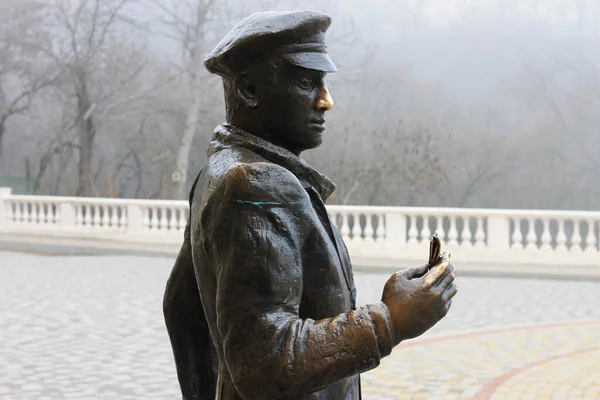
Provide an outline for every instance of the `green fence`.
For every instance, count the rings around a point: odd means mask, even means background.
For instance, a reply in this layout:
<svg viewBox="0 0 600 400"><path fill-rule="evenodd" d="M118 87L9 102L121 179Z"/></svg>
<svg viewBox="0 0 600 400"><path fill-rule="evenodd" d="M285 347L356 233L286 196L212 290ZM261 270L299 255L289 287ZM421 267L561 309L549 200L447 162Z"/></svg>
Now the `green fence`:
<svg viewBox="0 0 600 400"><path fill-rule="evenodd" d="M0 176L0 187L7 187L12 188L12 192L15 194L34 194L34 180L29 180L25 178L13 177L4 177Z"/></svg>

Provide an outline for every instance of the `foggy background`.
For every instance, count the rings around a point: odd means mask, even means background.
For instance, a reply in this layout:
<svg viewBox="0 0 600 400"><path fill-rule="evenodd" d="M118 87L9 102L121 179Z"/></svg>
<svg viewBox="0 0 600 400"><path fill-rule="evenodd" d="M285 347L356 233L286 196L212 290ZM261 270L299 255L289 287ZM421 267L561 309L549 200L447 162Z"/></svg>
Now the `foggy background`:
<svg viewBox="0 0 600 400"><path fill-rule="evenodd" d="M16 192L31 192L42 195L70 195L164 199L186 198L189 186L206 159L206 150L215 126L225 120L221 79L204 71L202 60L237 21L255 11L316 8L334 17L328 35L329 53L340 71L326 78L337 107L329 114L324 146L302 156L339 185L331 204L599 210L600 201L600 3L596 0L471 0L371 0L283 1L263 0L0 0L0 186L13 185ZM175 171L182 171L184 179L173 181Z"/></svg>

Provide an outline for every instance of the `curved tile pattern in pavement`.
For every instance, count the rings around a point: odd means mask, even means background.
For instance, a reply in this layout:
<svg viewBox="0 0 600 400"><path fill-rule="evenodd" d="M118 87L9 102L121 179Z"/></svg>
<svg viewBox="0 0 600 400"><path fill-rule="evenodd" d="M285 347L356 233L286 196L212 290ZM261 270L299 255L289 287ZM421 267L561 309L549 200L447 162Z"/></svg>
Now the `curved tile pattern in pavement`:
<svg viewBox="0 0 600 400"><path fill-rule="evenodd" d="M495 399L600 399L600 364L594 356L600 355L600 321L583 321L483 331L419 340L399 346L390 358L386 359L379 368L364 375L366 399L473 399L478 400Z"/></svg>
<svg viewBox="0 0 600 400"><path fill-rule="evenodd" d="M0 400L162 400L180 397L169 343L162 316L162 295L173 260L169 258L121 256L99 257L63 257L0 252ZM599 354L590 350L600 345L600 322L570 324L572 320L600 320L600 282L539 281L524 279L502 279L466 278L459 275L457 281L460 290L447 317L419 339L403 344L375 370L363 376L365 400L422 398L429 399L473 399L485 386L504 376L490 394L494 400L510 396L518 398L567 399L595 399L600 363L595 363ZM356 273L359 303L376 301L389 274ZM509 325L546 324L535 328L507 328ZM551 361L523 369L543 360Z"/></svg>

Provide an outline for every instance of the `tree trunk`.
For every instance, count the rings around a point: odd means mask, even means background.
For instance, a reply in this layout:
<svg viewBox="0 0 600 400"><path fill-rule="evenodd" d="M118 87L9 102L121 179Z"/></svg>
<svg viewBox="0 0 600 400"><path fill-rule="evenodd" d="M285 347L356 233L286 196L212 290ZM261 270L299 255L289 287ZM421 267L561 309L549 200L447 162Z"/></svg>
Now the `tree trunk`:
<svg viewBox="0 0 600 400"><path fill-rule="evenodd" d="M187 179L190 153L194 137L197 130L198 119L202 103L201 92L201 81L202 77L199 72L202 67L202 46L204 38L204 24L206 12L203 2L198 1L195 29L194 44L191 51L189 68L191 84L191 92L192 100L188 109L186 124L184 129L179 148L177 157L175 174L172 178L174 185L176 197L180 199L187 199Z"/></svg>
<svg viewBox="0 0 600 400"><path fill-rule="evenodd" d="M79 141L79 155L78 166L79 184L77 192L77 196L90 197L92 194L93 177L92 170L93 142L94 138L94 129L91 114L91 107L92 107L87 88L86 77L84 71L79 71L78 75L77 96L77 129Z"/></svg>
<svg viewBox="0 0 600 400"><path fill-rule="evenodd" d="M6 117L2 116L1 118L0 116L0 175L4 175L4 167L5 161L3 155L3 140L5 132L5 123Z"/></svg>
<svg viewBox="0 0 600 400"><path fill-rule="evenodd" d="M179 180L174 179L174 183L176 188L176 196L180 199L186 199L187 195L187 178L190 154L193 141L197 128L198 117L201 106L201 100L199 90L192 89L193 97L188 113L187 120L178 151L177 162L177 171ZM199 82L194 84L199 86Z"/></svg>

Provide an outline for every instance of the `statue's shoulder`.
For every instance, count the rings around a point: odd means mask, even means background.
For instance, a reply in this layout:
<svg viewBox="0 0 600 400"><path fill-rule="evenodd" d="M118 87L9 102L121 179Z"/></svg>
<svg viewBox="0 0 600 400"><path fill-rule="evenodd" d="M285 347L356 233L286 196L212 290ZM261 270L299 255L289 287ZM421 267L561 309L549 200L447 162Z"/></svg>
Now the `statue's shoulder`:
<svg viewBox="0 0 600 400"><path fill-rule="evenodd" d="M215 183L220 189L220 195L225 198L231 198L241 202L253 203L272 202L288 203L297 202L307 194L301 183L295 175L284 167L266 160L238 160L227 165L215 178Z"/></svg>

